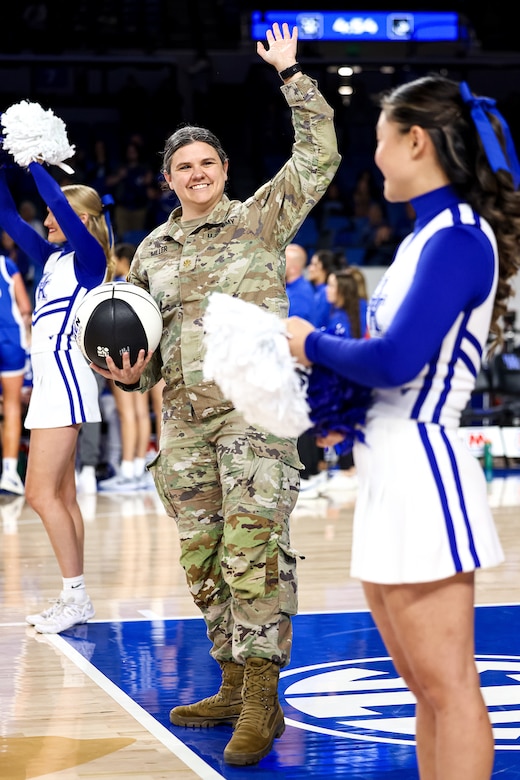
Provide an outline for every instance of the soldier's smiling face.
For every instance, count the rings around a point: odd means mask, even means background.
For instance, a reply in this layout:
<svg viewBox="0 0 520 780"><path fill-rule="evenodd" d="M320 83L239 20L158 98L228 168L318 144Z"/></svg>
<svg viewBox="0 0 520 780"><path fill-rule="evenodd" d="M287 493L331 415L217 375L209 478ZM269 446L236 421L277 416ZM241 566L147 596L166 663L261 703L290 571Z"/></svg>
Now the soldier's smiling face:
<svg viewBox="0 0 520 780"><path fill-rule="evenodd" d="M169 186L176 194L180 201L183 213L183 219L187 220L208 214L222 197L227 178L228 162L222 162L217 152L211 145L204 142L196 141L180 148L172 155L169 171L164 173L165 178Z"/></svg>

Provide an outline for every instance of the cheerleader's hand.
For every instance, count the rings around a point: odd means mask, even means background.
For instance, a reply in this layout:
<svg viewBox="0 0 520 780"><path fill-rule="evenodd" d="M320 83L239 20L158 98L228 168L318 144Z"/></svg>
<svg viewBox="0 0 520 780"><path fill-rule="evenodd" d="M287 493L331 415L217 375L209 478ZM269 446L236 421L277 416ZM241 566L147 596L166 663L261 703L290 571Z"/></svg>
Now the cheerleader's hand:
<svg viewBox="0 0 520 780"><path fill-rule="evenodd" d="M310 366L311 364L305 353L305 341L307 337L315 328L311 323L299 317L294 316L285 320L285 327L287 335L290 352L299 364L303 366Z"/></svg>

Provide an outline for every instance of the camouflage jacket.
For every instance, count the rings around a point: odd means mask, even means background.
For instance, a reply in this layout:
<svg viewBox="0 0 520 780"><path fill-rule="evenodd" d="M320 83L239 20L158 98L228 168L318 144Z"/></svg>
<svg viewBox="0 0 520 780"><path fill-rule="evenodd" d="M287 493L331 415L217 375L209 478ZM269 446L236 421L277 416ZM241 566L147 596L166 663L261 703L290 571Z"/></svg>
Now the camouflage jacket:
<svg viewBox="0 0 520 780"><path fill-rule="evenodd" d="M291 109L295 136L291 157L276 175L245 201L231 200L225 195L209 215L193 229L181 224L181 208L174 209L166 223L154 229L139 245L130 269L128 280L150 291L160 307L164 324L161 342L151 362L141 377L140 390L148 389L163 376L166 383L163 399L163 417L180 419L205 418L233 408L214 382L203 381L203 317L209 293L216 291L245 299L284 317L288 314L285 287L285 249L312 208L324 194L340 163L332 111L311 77L303 76L280 87Z"/></svg>

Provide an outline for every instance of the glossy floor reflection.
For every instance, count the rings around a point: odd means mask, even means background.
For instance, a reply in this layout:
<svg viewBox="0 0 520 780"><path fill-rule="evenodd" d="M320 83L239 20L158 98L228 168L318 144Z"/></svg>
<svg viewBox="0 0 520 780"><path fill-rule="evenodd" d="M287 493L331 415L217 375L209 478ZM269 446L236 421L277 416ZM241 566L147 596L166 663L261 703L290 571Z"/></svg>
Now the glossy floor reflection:
<svg viewBox="0 0 520 780"><path fill-rule="evenodd" d="M196 619L94 623L76 628L61 635L72 650L72 659L77 653L175 737L201 761L223 778L323 778L347 777L356 780L416 780L413 734L414 700L395 673L367 611L343 613L298 615L294 622L295 641L292 661L280 678L280 697L287 723L286 733L276 742L274 751L253 768L230 767L222 761L223 749L231 734L231 727L198 730L173 727L167 718L171 706L196 700L219 688L220 669L208 656L209 647L202 620ZM484 693L494 727L497 750L494 776L507 780L520 777L520 657L518 653L520 605L478 606L476 652Z"/></svg>
<svg viewBox="0 0 520 780"><path fill-rule="evenodd" d="M299 554L299 614L294 620L293 653L290 666L282 672L279 689L287 727L271 754L258 765L241 769L223 764L222 754L231 732L227 727L202 731L174 728L168 721L169 710L179 702L190 702L214 692L220 683L220 670L210 656L204 625L186 587L176 528L153 491L129 495L80 495L86 526L85 553L88 588L96 611L95 620L59 636L39 635L23 621L25 615L45 608L59 590L60 578L53 552L41 521L22 499L0 499L0 780L220 780L224 778L344 778L356 780L417 780L413 744L415 702L396 675L369 616L360 583L350 577L349 570L355 490L339 489L332 481L317 499L299 499L291 519L291 542ZM489 487L489 499L506 556L502 565L476 573L477 656L484 692L494 726L496 746L495 780L520 780L520 533L520 475L496 473Z"/></svg>

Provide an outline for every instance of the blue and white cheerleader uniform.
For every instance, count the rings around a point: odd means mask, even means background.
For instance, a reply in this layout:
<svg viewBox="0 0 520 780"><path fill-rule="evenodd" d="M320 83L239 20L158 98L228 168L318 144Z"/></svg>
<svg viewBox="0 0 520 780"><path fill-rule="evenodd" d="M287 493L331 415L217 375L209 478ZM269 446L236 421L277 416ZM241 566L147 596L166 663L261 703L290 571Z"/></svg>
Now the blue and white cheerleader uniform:
<svg viewBox="0 0 520 780"><path fill-rule="evenodd" d="M473 389L488 336L498 277L497 243L490 226L447 186L412 200L416 215L415 229L402 243L368 304L369 340L338 339L316 330L306 338L305 348L308 359L328 367L345 377L373 388L373 402L367 414L364 442L357 441L353 449L359 484L354 520L351 575L365 581L390 584L434 581L500 563L504 557L488 502L486 482L480 464L458 436L459 420Z"/></svg>
<svg viewBox="0 0 520 780"><path fill-rule="evenodd" d="M31 355L33 386L25 425L27 429L63 427L84 422L99 422L101 418L98 396L98 385L94 374L78 347L73 334L75 313L86 292L104 281L107 268L105 253L100 243L88 230L69 204L59 185L39 163L31 163L29 167L41 196L54 215L67 239L66 243L60 247L44 239L20 217L7 186L4 172L0 170L0 223L22 249L37 263L43 266L43 273L35 293L35 302L32 320Z"/></svg>

